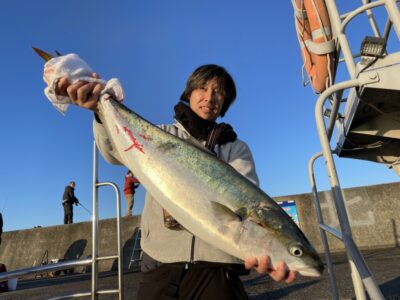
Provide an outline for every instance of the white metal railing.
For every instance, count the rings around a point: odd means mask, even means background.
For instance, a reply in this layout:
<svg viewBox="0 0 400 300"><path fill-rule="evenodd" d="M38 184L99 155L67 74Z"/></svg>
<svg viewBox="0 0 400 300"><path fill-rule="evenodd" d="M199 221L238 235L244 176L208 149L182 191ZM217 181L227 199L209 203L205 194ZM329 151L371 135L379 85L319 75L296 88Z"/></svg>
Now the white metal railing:
<svg viewBox="0 0 400 300"><path fill-rule="evenodd" d="M362 13L366 13L373 32L375 36L382 37L375 20L372 10L378 7L385 7L388 17L382 36L387 40L392 26L400 40L400 15L396 0L385 0L373 1L361 0L362 4L359 8L340 16L335 0L325 0L331 22L333 35L336 42L337 56L335 70L340 61L345 62L350 79L345 81L334 84L319 95L315 108L315 116L318 133L322 148L322 152L317 153L310 159L308 168L314 203L316 209L321 237L325 251L325 256L327 263L328 271L333 292L332 299L339 299L339 292L337 288L335 275L326 234L327 233L343 241L350 266L355 293L358 300L366 299L366 291L371 299L384 299L383 295L367 266L357 246L354 242L342 192L337 173L333 156L336 150L331 149L330 142L333 132L335 123L338 118L340 106L342 102L341 98L345 90L360 88L379 82L380 78L379 72L369 72L369 74L361 74L357 71L356 64L354 60L359 54L354 55L351 51L348 39L346 35L346 28L355 17ZM313 170L315 159L324 156L334 202L336 209L340 226L340 230L331 227L324 223ZM325 105L330 98L331 107L327 127L324 120ZM340 53L344 54L343 59L339 59Z"/></svg>

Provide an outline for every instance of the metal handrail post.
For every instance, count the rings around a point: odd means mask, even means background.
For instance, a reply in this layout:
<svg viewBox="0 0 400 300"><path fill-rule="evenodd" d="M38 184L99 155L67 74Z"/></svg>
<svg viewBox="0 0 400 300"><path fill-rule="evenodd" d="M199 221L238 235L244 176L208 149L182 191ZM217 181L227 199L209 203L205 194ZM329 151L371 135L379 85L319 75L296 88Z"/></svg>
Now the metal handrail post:
<svg viewBox="0 0 400 300"><path fill-rule="evenodd" d="M368 84L369 82L356 79L342 82L327 89L319 96L315 108L315 117L320 141L322 148L322 152L324 156L332 192L334 197L334 201L336 208L345 246L352 272L352 277L357 299L365 299L365 291L363 288L362 281L370 296L374 299L384 299L384 298L367 267L358 250L352 239L351 229L344 203L344 200L332 154L329 141L323 117L323 111L325 102L330 96L338 91L362 85L363 84ZM335 118L337 117L331 114L330 118ZM339 101L336 97L335 101ZM360 269L363 273L360 274Z"/></svg>
<svg viewBox="0 0 400 300"><path fill-rule="evenodd" d="M98 151L95 141L93 144L93 207L92 230L92 286L91 290L92 296L92 300L97 300L99 295L102 291L98 291L98 263L100 259L109 259L107 258L99 258L98 251L99 242L98 235L99 214L98 209L98 193L97 188L103 186L112 186L116 194L117 218L117 244L118 284L118 288L117 292L120 300L124 299L123 291L122 264L122 243L121 208L120 193L117 185L111 182L98 182Z"/></svg>
<svg viewBox="0 0 400 300"><path fill-rule="evenodd" d="M342 96L342 91L340 91L336 93L335 96L331 111L331 115L336 116L338 115L340 105ZM334 127L336 120L336 118L330 118L330 121L327 130L328 139L330 140L333 133Z"/></svg>
<svg viewBox="0 0 400 300"><path fill-rule="evenodd" d="M381 33L380 32L373 14L371 9L367 9L369 10L366 10L366 14L369 21L372 29L376 37L381 37ZM365 5L369 3L371 1L369 0L361 0L361 2Z"/></svg>
<svg viewBox="0 0 400 300"><path fill-rule="evenodd" d="M91 264L92 260L91 258L81 260L79 259L66 261L44 265L21 269L0 273L0 281L16 278L22 277L27 275L36 274L42 273L48 271L53 271L62 270L68 268L72 268L82 266L86 266Z"/></svg>
<svg viewBox="0 0 400 300"><path fill-rule="evenodd" d="M393 26L399 40L400 40L400 13L397 4L398 0L384 0L386 9L390 20L391 20Z"/></svg>
<svg viewBox="0 0 400 300"><path fill-rule="evenodd" d="M93 214L92 219L92 282L91 286L92 300L97 300L98 298L97 292L98 288L98 228L98 221L99 217L98 208L98 198L97 185L98 179L97 181L98 175L98 154L97 147L95 141L93 143L93 176L92 189L93 189L92 193L93 197L92 206L92 210Z"/></svg>
<svg viewBox="0 0 400 300"><path fill-rule="evenodd" d="M331 23L332 29L334 36L337 36L348 70L351 78L353 78L355 71L355 65L352 53L349 44L345 35L341 30L341 20L340 15L337 8L334 0L326 0L325 2L327 7Z"/></svg>
<svg viewBox="0 0 400 300"><path fill-rule="evenodd" d="M343 82L330 87L323 92L319 97L316 104L315 109L315 115L319 138L321 143L322 148L322 152L326 161L327 168L328 170L328 174L333 193L335 198L341 199L342 200L337 202L338 206L341 216L339 214L339 220L342 226L343 224L342 232L347 233L351 235L351 231L344 204L343 197L341 192L337 174L331 151L329 140L325 126L323 118L323 112L324 104L328 97L337 91L361 85L358 79ZM336 116L332 115L329 117L336 119ZM337 97L334 101L340 101Z"/></svg>
<svg viewBox="0 0 400 300"><path fill-rule="evenodd" d="M380 1L369 2L366 4L354 10L347 14L346 13L346 17L343 20L340 27L340 33L341 33L345 34L345 31L347 26L353 18L354 18L364 12L367 13L369 10L370 12L372 8L375 8L384 5L384 0L378 0Z"/></svg>
<svg viewBox="0 0 400 300"><path fill-rule="evenodd" d="M322 152L319 152L310 159L308 168L310 181L312 188L313 201L317 214L317 218L319 225L319 229L324 248L326 262L328 269L329 278L332 289L332 299L337 300L339 299L339 295L337 287L335 274L333 268L332 258L330 254L329 244L328 241L325 230L320 226L325 224L324 223L322 212L318 195L314 173L313 169L314 163L316 159L322 156Z"/></svg>
<svg viewBox="0 0 400 300"><path fill-rule="evenodd" d="M96 184L97 187L106 186L108 185L113 187L116 193L117 197L117 245L118 259L117 257L118 265L118 276L119 296L119 300L123 300L123 291L122 270L122 259L123 255L122 250L122 232L121 219L122 221L121 212L120 193L117 185L111 182L102 182Z"/></svg>

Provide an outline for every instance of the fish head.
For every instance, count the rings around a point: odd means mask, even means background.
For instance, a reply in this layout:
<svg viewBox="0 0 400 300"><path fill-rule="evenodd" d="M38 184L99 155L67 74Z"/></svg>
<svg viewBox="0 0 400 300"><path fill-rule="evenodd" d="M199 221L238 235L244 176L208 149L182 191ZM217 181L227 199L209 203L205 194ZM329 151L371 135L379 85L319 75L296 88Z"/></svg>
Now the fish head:
<svg viewBox="0 0 400 300"><path fill-rule="evenodd" d="M280 261L285 261L290 270L294 270L304 276L317 277L321 276L324 269L323 263L319 255L301 230L288 214L277 205L263 207L258 209L256 220L252 219L264 230L265 243L268 254L271 258L273 265Z"/></svg>
<svg viewBox="0 0 400 300"><path fill-rule="evenodd" d="M292 241L286 244L287 258L287 262L288 266L291 270L295 270L301 275L311 277L319 277L322 275L324 268L323 262L318 254L309 242L306 243L297 241Z"/></svg>

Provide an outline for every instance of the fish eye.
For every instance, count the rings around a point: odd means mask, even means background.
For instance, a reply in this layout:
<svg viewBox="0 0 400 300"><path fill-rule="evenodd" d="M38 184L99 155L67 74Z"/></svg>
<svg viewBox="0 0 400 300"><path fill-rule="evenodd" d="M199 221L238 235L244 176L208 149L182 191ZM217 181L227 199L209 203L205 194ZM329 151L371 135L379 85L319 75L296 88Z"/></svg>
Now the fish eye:
<svg viewBox="0 0 400 300"><path fill-rule="evenodd" d="M291 246L289 250L291 255L296 256L294 257L299 257L303 255L303 251L301 247L299 246Z"/></svg>

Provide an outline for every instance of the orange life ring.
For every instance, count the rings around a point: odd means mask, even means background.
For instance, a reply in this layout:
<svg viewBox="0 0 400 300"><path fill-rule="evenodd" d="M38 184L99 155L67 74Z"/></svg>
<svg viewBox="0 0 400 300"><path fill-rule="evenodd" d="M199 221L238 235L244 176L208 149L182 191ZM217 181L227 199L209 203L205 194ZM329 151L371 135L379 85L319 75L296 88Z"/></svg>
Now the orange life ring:
<svg viewBox="0 0 400 300"><path fill-rule="evenodd" d="M292 0L295 11L295 17L296 27L305 69L310 79L311 84L315 92L320 93L324 91L331 83L332 75L333 72L335 47L332 38L332 34L329 16L324 0Z"/></svg>

